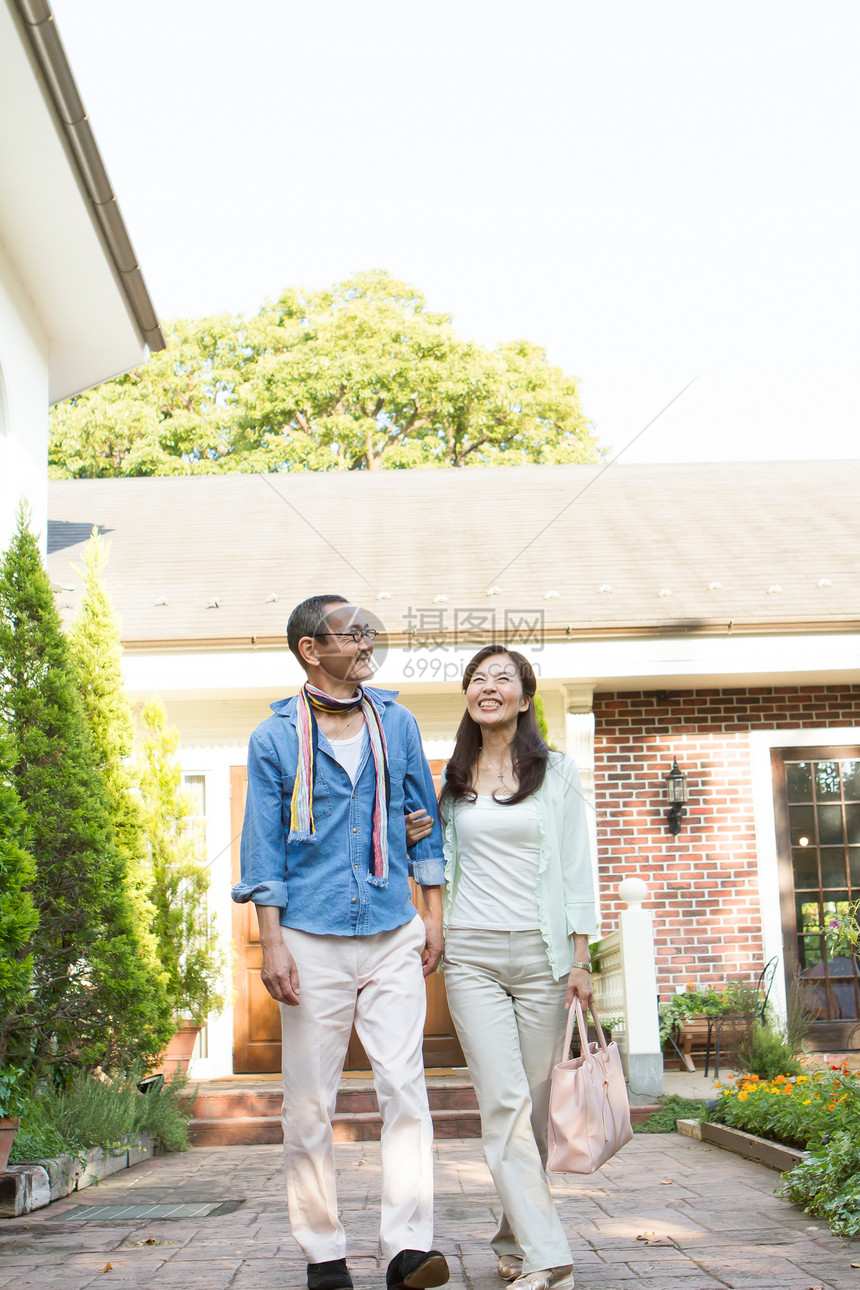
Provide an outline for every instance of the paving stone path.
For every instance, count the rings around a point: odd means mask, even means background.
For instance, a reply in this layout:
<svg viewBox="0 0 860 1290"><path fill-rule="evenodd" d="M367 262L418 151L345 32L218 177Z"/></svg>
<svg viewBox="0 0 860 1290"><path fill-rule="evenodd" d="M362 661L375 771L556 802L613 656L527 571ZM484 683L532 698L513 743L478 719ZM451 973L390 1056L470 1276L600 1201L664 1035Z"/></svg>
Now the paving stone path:
<svg viewBox="0 0 860 1290"><path fill-rule="evenodd" d="M860 1284L860 1241L844 1241L773 1194L779 1175L710 1146L673 1135L640 1135L598 1175L552 1179L562 1218L573 1247L576 1283L580 1290L706 1290L719 1287L771 1290L857 1290ZM305 1265L287 1229L279 1146L199 1148L153 1160L19 1220L0 1220L0 1285L25 1290L120 1290L303 1290ZM478 1142L453 1140L436 1143L437 1244L450 1259L452 1290L503 1290L488 1243L498 1205ZM380 1144L369 1142L339 1147L339 1190L356 1290L384 1287L384 1270L376 1256ZM207 1218L146 1221L75 1221L70 1211L82 1204L243 1200L235 1212Z"/></svg>

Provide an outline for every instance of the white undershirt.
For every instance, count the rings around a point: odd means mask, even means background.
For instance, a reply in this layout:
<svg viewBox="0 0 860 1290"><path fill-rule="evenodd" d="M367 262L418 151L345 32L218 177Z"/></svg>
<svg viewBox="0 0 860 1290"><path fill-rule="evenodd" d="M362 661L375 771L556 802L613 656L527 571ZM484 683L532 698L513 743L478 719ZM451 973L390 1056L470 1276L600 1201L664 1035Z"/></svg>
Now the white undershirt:
<svg viewBox="0 0 860 1290"><path fill-rule="evenodd" d="M363 741L365 732L363 727L356 735L344 740L328 739L336 759L346 771L354 785L361 758Z"/></svg>
<svg viewBox="0 0 860 1290"><path fill-rule="evenodd" d="M479 795L474 803L458 800L455 807L455 823L460 864L460 877L449 926L456 928L487 928L510 931L537 930L540 925L536 895L537 875L540 850L540 833L535 800L531 796L512 806L503 805L488 795Z"/></svg>

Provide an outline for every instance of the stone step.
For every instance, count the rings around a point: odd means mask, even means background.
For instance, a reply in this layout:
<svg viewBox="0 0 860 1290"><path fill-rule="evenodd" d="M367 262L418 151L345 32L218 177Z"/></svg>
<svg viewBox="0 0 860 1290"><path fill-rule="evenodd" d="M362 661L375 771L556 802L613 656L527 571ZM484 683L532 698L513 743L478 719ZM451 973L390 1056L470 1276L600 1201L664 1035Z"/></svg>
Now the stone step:
<svg viewBox="0 0 860 1290"><path fill-rule="evenodd" d="M283 1140L280 1116L282 1098L279 1090L258 1087L246 1089L213 1090L211 1084L199 1091L192 1105L194 1116L189 1127L191 1142L196 1146L277 1144ZM428 1095L436 1138L480 1138L480 1117L473 1088L466 1080L443 1081L428 1079ZM368 1080L355 1085L344 1080L339 1091L333 1123L334 1141L339 1142L378 1140L381 1132L381 1122L372 1085ZM645 1119L660 1108L655 1104L631 1106L631 1117L634 1123Z"/></svg>
<svg viewBox="0 0 860 1290"><path fill-rule="evenodd" d="M194 1118L199 1120L239 1118L280 1117L282 1094L278 1088L270 1090L232 1090L223 1092L199 1091L190 1106ZM431 1112L455 1110L477 1111L477 1103L472 1085L464 1083L440 1086L428 1085L428 1098ZM372 1087L355 1087L341 1084L337 1097L336 1112L346 1115L377 1112L376 1094Z"/></svg>
<svg viewBox="0 0 860 1290"><path fill-rule="evenodd" d="M282 1142L282 1128L280 1118L268 1116L234 1116L222 1119L192 1119L189 1128L191 1143L196 1146L273 1144ZM378 1111L336 1113L333 1122L334 1142L350 1142L380 1139L382 1123ZM477 1111L453 1109L433 1113L434 1132L435 1138L480 1138L480 1117Z"/></svg>

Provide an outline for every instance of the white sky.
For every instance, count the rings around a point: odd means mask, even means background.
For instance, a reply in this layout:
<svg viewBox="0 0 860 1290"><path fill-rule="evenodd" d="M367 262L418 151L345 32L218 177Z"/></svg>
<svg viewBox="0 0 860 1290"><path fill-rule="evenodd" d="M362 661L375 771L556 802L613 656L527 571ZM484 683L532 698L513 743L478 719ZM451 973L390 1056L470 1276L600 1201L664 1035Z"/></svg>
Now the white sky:
<svg viewBox="0 0 860 1290"><path fill-rule="evenodd" d="M432 308L452 313L458 330L487 344L524 335L580 380L584 406L602 442L617 452L694 376L695 384L621 459L626 462L858 456L858 354L860 350L860 131L860 4L843 2L654 0L243 0L53 0L58 25L157 308L163 317L255 309L288 285L324 286L365 268L383 267L423 290Z"/></svg>

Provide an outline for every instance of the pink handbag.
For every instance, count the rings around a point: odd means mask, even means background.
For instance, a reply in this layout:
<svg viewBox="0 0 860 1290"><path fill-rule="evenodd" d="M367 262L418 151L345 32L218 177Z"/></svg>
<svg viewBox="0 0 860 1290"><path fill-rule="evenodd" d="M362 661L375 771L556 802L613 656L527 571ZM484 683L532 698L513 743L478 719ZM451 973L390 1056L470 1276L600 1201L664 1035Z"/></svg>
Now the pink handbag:
<svg viewBox="0 0 860 1290"><path fill-rule="evenodd" d="M617 1043L607 1043L592 1003L591 1009L600 1043L589 1043L580 999L576 998L569 1012L563 1051L565 1058L570 1051L575 1018L577 1022L582 1056L560 1062L554 1067L550 1093L548 1135L548 1168L554 1172L590 1174L597 1170L633 1137L626 1084Z"/></svg>

